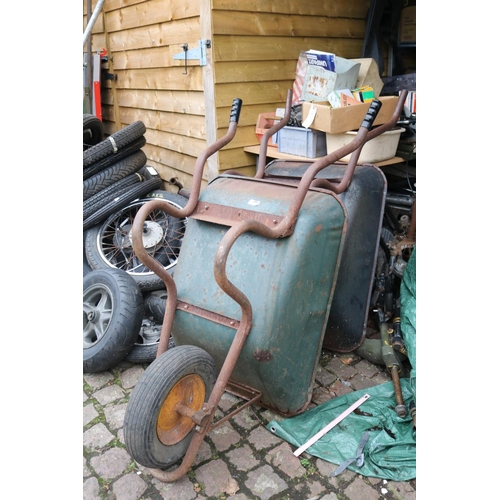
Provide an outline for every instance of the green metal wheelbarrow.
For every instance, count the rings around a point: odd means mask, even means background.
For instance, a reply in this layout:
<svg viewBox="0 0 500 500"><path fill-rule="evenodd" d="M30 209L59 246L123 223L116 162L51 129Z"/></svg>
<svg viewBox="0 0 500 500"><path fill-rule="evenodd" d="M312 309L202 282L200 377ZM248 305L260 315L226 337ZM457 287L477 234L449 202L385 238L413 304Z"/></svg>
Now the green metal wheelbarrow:
<svg viewBox="0 0 500 500"><path fill-rule="evenodd" d="M348 210L342 198L351 181L364 142L392 128L400 115L404 99L402 97L390 122L370 130L381 103L373 102L356 136L350 144L310 164L296 177L266 175L260 161L255 177L246 177L230 171L214 179L200 192L203 168L207 158L230 142L235 135L242 102L235 98L226 135L204 151L196 162L190 199L182 210L158 200L149 201L138 212L132 228L132 244L138 258L164 281L167 291L167 302L157 356L138 382L127 405L124 423L125 444L132 457L161 481L174 482L187 473L195 458L205 435L252 403L268 408L284 416L302 413L310 403L314 380L338 280L348 229ZM177 218L189 217L174 277L147 253L142 242L142 229L149 212L160 209ZM214 414L225 390L240 397L246 402L232 413L214 423ZM352 152L351 159L340 178L321 178L317 174ZM289 120L291 95L289 91L285 117L263 135L262 144ZM177 347L167 349L170 336Z"/></svg>

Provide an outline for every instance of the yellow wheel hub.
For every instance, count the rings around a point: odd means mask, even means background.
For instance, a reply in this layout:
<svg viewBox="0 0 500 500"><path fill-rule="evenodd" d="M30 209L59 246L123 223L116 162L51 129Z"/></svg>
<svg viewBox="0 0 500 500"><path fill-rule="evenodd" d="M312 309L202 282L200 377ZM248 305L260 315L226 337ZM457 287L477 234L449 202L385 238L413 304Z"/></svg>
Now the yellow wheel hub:
<svg viewBox="0 0 500 500"><path fill-rule="evenodd" d="M167 396L163 403L159 413L156 429L159 440L166 445L173 445L181 441L191 430L195 425L191 418L182 415L175 410L175 406L179 403L194 411L198 411L202 408L205 398L205 385L202 378L198 375L192 374L184 377L176 383Z"/></svg>

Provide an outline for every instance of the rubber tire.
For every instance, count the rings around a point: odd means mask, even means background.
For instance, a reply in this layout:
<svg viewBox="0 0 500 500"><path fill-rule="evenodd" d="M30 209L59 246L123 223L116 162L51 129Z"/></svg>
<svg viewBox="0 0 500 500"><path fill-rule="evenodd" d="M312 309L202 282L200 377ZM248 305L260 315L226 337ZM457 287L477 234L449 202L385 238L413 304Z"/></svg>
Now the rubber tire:
<svg viewBox="0 0 500 500"><path fill-rule="evenodd" d="M144 313L147 317L151 317L155 321L159 323L163 323L166 306L167 297L168 295L166 290L158 290L150 293L144 297Z"/></svg>
<svg viewBox="0 0 500 500"><path fill-rule="evenodd" d="M85 243L86 233L84 230L83 235L83 276L84 276L92 271L92 269L89 264L86 256L85 249Z"/></svg>
<svg viewBox="0 0 500 500"><path fill-rule="evenodd" d="M132 349L137 339L142 322L143 314L143 296L133 278L124 271L118 269L94 270L83 277L83 302L84 306L83 329L84 338L91 340L88 346L83 348L83 373L96 373L110 370L118 365ZM97 328L87 319L90 312L98 313L102 320L107 320L107 324L101 324L101 328ZM96 336L96 340L89 338Z"/></svg>
<svg viewBox="0 0 500 500"><path fill-rule="evenodd" d="M134 200L162 187L162 181L160 177L141 182L129 188L125 188L122 193L116 196L107 204L98 210L83 221L83 229L86 230L105 220L107 217L124 207Z"/></svg>
<svg viewBox="0 0 500 500"><path fill-rule="evenodd" d="M185 376L192 375L200 376L204 384L205 391L204 402L208 400L215 384L217 371L212 357L204 350L198 347L186 345L177 347L166 351L149 365L133 390L125 411L124 424L124 441L129 453L135 461L146 467L164 469L180 461L185 454L194 433L194 428L178 443L170 445L166 445L159 441L156 429L156 425L161 406L176 383Z"/></svg>
<svg viewBox="0 0 500 500"><path fill-rule="evenodd" d="M87 150L88 148L97 144L103 140L104 134L102 121L97 117L91 114L83 114L83 151Z"/></svg>
<svg viewBox="0 0 500 500"><path fill-rule="evenodd" d="M161 330L161 324L158 324L159 332L157 341L148 343L144 343L144 338L139 334L138 338L131 351L126 355L125 361L140 364L151 363L156 359ZM169 350L175 347L175 342L171 336L168 343L168 348Z"/></svg>
<svg viewBox="0 0 500 500"><path fill-rule="evenodd" d="M118 150L116 153L103 159L103 160L97 162L88 167L83 170L83 181L91 177L99 172L125 158L135 152L141 149L145 146L146 142L146 138L142 136L131 143Z"/></svg>
<svg viewBox="0 0 500 500"><path fill-rule="evenodd" d="M99 143L91 147L83 152L83 167L84 169L99 161L112 155L122 148L145 134L146 128L142 121L136 121L129 125L114 133Z"/></svg>
<svg viewBox="0 0 500 500"><path fill-rule="evenodd" d="M109 259L102 255L103 253L101 237L101 233L107 231L108 225L112 223L114 215L111 215L108 219L90 228L87 232L85 243L85 251L89 264L93 269L122 268L126 271L122 264L114 259L114 252ZM178 207L185 207L188 200L182 196L169 192L161 190L155 190L139 200L131 202L128 206L122 209L123 213L129 207L134 210L134 216L138 209L143 205L152 199L163 199L171 202ZM165 284L156 274L150 271L142 272L138 273L131 273L143 293L155 290L165 289ZM167 233L170 233L183 222L179 220L176 223L172 224ZM171 275L174 271L177 263L174 263L169 266L165 266ZM180 247L181 241L176 245Z"/></svg>
<svg viewBox="0 0 500 500"><path fill-rule="evenodd" d="M116 163L86 180L83 183L83 199L84 201L114 183L136 172L146 164L147 160L145 153L141 150L140 150Z"/></svg>
<svg viewBox="0 0 500 500"><path fill-rule="evenodd" d="M138 171L136 173L129 175L105 188L83 202L83 220L84 220L101 208L109 203L114 198L138 183L143 181L144 179Z"/></svg>

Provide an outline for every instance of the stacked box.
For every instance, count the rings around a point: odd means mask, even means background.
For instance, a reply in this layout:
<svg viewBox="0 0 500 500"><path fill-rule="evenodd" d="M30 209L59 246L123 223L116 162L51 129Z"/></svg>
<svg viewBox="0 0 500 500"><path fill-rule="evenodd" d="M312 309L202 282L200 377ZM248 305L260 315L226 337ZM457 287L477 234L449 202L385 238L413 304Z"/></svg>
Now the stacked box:
<svg viewBox="0 0 500 500"><path fill-rule="evenodd" d="M277 132L278 147L279 153L284 153L311 158L321 157L326 155L326 135L324 132L298 127L286 126Z"/></svg>

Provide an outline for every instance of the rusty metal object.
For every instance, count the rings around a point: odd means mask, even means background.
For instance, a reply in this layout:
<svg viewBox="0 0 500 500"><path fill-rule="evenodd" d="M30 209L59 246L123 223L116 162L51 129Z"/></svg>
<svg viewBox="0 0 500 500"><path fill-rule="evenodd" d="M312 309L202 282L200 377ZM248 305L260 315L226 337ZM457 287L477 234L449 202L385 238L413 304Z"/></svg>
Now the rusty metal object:
<svg viewBox="0 0 500 500"><path fill-rule="evenodd" d="M260 145L258 161L255 177L262 179L264 175L265 167L266 163L268 142L269 138L281 129L288 124L290 118L291 112L291 105L293 93L290 88L287 93L287 97L286 101L284 117L276 124L269 128L263 135Z"/></svg>
<svg viewBox="0 0 500 500"><path fill-rule="evenodd" d="M191 218L215 223L230 226L234 225L239 222L251 218L260 222L269 227L275 227L283 220L283 216L257 212L252 210L247 210L240 208L224 206L212 203L200 202L195 211L192 213Z"/></svg>
<svg viewBox="0 0 500 500"><path fill-rule="evenodd" d="M272 239L282 238L292 233L301 207L307 193L316 175L330 164L353 152L365 143L368 133L368 125L363 125L351 143L311 164L297 186L291 203L284 217L271 227L256 219L243 220L232 225L219 243L214 260L214 277L219 287L241 307L241 319L214 386L207 402L198 411L183 402L173 405L167 404L168 410L174 414L173 419L189 419L191 423L182 426L182 431L193 424L195 431L181 463L176 470L167 472L156 469L150 469L153 476L164 482L174 482L187 473L195 458L206 433L211 430L211 422L220 400L228 385L237 360L252 326L253 311L252 306L246 295L229 280L226 271L228 255L236 240L245 233L250 232ZM142 228L148 214L154 209L162 209L168 214L180 218L190 216L197 209L204 163L209 156L217 151L230 141L235 134L237 122L231 122L227 134L203 152L196 162L192 189L187 205L182 209L177 209L159 200L154 200L144 205L138 212L132 227L132 242L135 253L142 262L163 280L167 289L167 302L158 351L158 356L166 350L172 327L175 311L178 307L176 286L170 274L145 251L142 241ZM171 429L170 421L165 417L163 439L170 439ZM272 127L264 135L261 146L261 151L267 147L267 138L275 132ZM263 167L257 170L256 178L263 175ZM288 109L291 90L287 99Z"/></svg>

